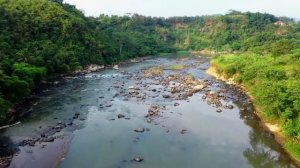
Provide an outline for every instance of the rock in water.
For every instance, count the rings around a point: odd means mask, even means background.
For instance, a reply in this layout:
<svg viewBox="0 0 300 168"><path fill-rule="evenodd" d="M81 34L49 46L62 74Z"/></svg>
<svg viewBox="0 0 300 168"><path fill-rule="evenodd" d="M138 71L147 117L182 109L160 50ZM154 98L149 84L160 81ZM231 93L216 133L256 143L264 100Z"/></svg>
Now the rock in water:
<svg viewBox="0 0 300 168"><path fill-rule="evenodd" d="M144 159L141 157L139 156L132 159L132 160L136 162L142 162Z"/></svg>
<svg viewBox="0 0 300 168"><path fill-rule="evenodd" d="M164 96L163 94L163 98L170 98L170 95L165 94Z"/></svg>
<svg viewBox="0 0 300 168"><path fill-rule="evenodd" d="M180 132L182 134L184 134L188 131L186 129L182 129Z"/></svg>
<svg viewBox="0 0 300 168"><path fill-rule="evenodd" d="M197 85L193 87L193 89L194 93L197 92L201 91L204 87L204 85Z"/></svg>
<svg viewBox="0 0 300 168"><path fill-rule="evenodd" d="M138 128L133 131L137 132L144 132L146 130L143 128Z"/></svg>
<svg viewBox="0 0 300 168"><path fill-rule="evenodd" d="M119 65L115 65L114 64L113 69L118 70L119 70Z"/></svg>
<svg viewBox="0 0 300 168"><path fill-rule="evenodd" d="M175 107L181 105L178 103L174 103L174 105Z"/></svg>
<svg viewBox="0 0 300 168"><path fill-rule="evenodd" d="M147 113L146 117L153 116L157 116L160 112L160 106L156 104L152 104L148 110L148 115Z"/></svg>
<svg viewBox="0 0 300 168"><path fill-rule="evenodd" d="M233 109L235 107L232 105L227 105L226 107L229 109Z"/></svg>
<svg viewBox="0 0 300 168"><path fill-rule="evenodd" d="M119 118L124 118L126 116L122 114L118 114L118 118L121 119Z"/></svg>

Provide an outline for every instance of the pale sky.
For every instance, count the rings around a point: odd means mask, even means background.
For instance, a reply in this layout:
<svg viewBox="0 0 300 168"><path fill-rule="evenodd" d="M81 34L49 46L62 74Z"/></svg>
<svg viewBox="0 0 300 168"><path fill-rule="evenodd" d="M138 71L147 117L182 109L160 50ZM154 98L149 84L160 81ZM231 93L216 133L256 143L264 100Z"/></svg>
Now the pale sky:
<svg viewBox="0 0 300 168"><path fill-rule="evenodd" d="M277 16L285 16L297 18L300 18L300 0L65 0L63 1L75 5L79 9L83 10L87 16L98 16L99 14L118 15L124 15L127 13L136 13L141 14L147 16L160 16L164 17L175 16L193 16L200 15L219 14L223 14L232 9L241 11L245 12L247 11L256 12L269 13L273 14Z"/></svg>

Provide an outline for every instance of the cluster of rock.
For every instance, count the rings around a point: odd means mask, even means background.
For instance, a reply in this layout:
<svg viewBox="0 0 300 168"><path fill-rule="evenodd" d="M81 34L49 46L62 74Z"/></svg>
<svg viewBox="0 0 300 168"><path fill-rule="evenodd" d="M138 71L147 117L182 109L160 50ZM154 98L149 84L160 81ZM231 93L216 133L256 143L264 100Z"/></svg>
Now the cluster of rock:
<svg viewBox="0 0 300 168"><path fill-rule="evenodd" d="M12 159L12 156L8 156L4 157L1 157L0 160L0 167L3 168L1 167L6 168L4 167L9 167L10 164Z"/></svg>
<svg viewBox="0 0 300 168"><path fill-rule="evenodd" d="M55 136L56 133L61 132L64 128L71 127L76 127L76 125L74 125L74 121L75 119L84 120L84 118L79 118L80 114L79 112L75 112L73 117L64 122L60 121L57 122L56 125L52 126L48 126L44 128L41 125L38 130L40 137L34 137L27 139L24 140L19 143L19 146L34 146L37 144L35 143L49 142L53 142L58 138L63 138L63 136L59 135L57 135ZM45 145L41 146L44 147L44 146Z"/></svg>
<svg viewBox="0 0 300 168"><path fill-rule="evenodd" d="M228 103L228 99L225 95L226 90L212 91L211 87L214 82L211 80L198 80L186 73L182 74L176 74L164 73L162 67L155 67L157 68L152 68L145 71L133 74L126 71L118 71L123 75L121 79L117 79L108 89L109 92L113 88L116 92L113 96L108 98L105 103L99 104L99 108L109 108L113 106L112 102L116 98L121 98L125 101L131 100L147 102L148 98L166 102L171 102L175 100L188 100L190 97L199 92L203 95L202 100L215 107L217 112L222 112L222 109L232 109L235 107ZM40 142L53 142L57 138L62 137L54 133L60 132L65 128L74 126L74 120L79 119L80 113L76 112L72 117L72 118L65 122L57 122L56 125L44 128L40 128L40 137L31 138L25 140L20 143L21 146L34 146ZM157 118L163 117L163 113L166 108L167 107L158 102L157 103L151 104L146 112L145 116L148 123L155 124ZM112 120L119 119L131 119L121 112L115 116ZM104 68L101 66L97 66L93 65L87 69L89 73ZM150 130L142 127L133 129L132 130L138 134ZM140 156L132 158L132 161L137 162L142 162L144 159ZM183 134L187 133L187 129L179 129L177 133ZM126 79L135 82L129 86L125 84ZM173 102L172 106L176 107L181 105L177 102ZM185 67L197 67L194 64ZM119 66L113 66L114 69L118 70ZM101 96L98 100L105 98ZM170 130L166 130L167 134Z"/></svg>
<svg viewBox="0 0 300 168"><path fill-rule="evenodd" d="M95 72L105 68L103 65L100 65L92 64L90 65L85 68L81 70L77 70L73 73L76 74L82 74L85 73L83 74L88 73Z"/></svg>
<svg viewBox="0 0 300 168"><path fill-rule="evenodd" d="M218 109L215 111L219 112L222 112L222 109L220 108L228 109L232 109L235 107L232 105L227 103L229 101L225 95L224 97L224 94L225 90L220 90L216 92L212 91L207 91L202 97L203 100L206 100L209 105L212 105L216 107ZM223 102L225 102L225 104L223 103L222 102L221 100L223 100Z"/></svg>
<svg viewBox="0 0 300 168"><path fill-rule="evenodd" d="M156 77L162 75L163 71L163 68L161 67L155 67L151 68L147 70L144 71L144 77Z"/></svg>
<svg viewBox="0 0 300 168"><path fill-rule="evenodd" d="M144 117L147 117L158 116L160 112L160 106L157 104L152 104L148 110L148 114Z"/></svg>
<svg viewBox="0 0 300 168"><path fill-rule="evenodd" d="M163 97L166 98L172 98L175 100L185 100L189 97L193 96L193 94L194 94L201 91L207 87L207 85L206 81L198 80L192 77L185 77L172 75L169 75L165 78L164 78L160 81L162 85L166 86L170 94L164 94Z"/></svg>

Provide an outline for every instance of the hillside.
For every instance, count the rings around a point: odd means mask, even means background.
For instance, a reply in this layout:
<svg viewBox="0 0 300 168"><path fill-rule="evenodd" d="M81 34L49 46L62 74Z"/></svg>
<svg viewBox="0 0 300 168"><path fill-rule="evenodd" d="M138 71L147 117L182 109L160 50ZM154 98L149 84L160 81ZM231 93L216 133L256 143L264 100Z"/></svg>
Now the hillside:
<svg viewBox="0 0 300 168"><path fill-rule="evenodd" d="M113 16L101 15L97 17L87 17L79 10L75 6L65 3L61 0L0 0L0 125L8 124L7 112L16 102L20 102L30 95L35 88L48 79L61 75L84 69L91 64L104 65L113 65L132 58L153 55L161 55L183 51L203 51L215 54L211 64L219 73L229 78L234 77L237 84L243 85L254 99L254 103L263 120L279 125L285 140L284 146L298 161L300 158L300 23L286 17L277 17L271 14L261 13L241 12L232 10L224 15L217 15L186 17L147 17L136 14L121 16Z"/></svg>

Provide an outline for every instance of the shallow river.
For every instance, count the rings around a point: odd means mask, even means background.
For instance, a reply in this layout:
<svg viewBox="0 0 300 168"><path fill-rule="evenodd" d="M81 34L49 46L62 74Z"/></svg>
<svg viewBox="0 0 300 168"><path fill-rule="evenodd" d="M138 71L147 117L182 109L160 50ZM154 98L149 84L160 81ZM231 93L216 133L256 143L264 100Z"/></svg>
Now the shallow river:
<svg viewBox="0 0 300 168"><path fill-rule="evenodd" d="M137 63L121 66L119 71L109 69L79 77L66 78L57 86L52 87L40 94L39 102L33 106L29 115L22 119L20 125L1 131L1 141L3 148L18 148L12 159L10 167L15 168L49 168L53 167L70 168L188 168L232 168L255 167L261 168L274 167L297 167L287 154L283 151L281 146L275 142L273 135L262 128L259 121L253 112L252 105L244 95L231 87L205 73L205 69L209 68L209 60L203 56L195 58L156 58ZM207 87L189 97L180 98L181 93L170 94L170 85L181 85L171 79L169 84L162 85L161 81L167 78L170 74L179 77L192 76L207 83ZM165 69L161 75L156 77L144 77L144 70L158 65ZM222 104L218 113L215 105L206 99L207 93L218 93ZM151 105L159 106L159 114L155 116L145 117ZM169 65L181 63L187 66L181 70L169 70ZM141 162L131 160L138 157L144 158ZM225 105L231 105L230 108L224 108ZM142 132L136 132L135 129L142 130ZM166 94L171 97L164 98Z"/></svg>

